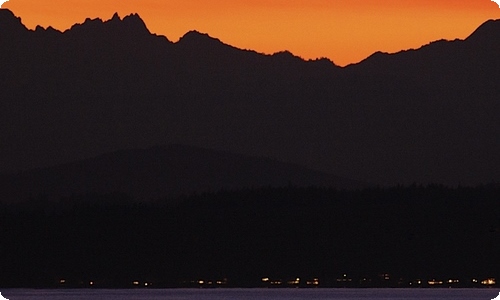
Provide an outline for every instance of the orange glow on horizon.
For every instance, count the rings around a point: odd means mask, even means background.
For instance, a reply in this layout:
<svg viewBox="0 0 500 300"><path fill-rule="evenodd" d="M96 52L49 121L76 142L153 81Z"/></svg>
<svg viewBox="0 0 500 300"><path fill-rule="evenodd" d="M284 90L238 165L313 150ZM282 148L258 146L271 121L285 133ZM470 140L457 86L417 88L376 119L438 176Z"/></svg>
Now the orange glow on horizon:
<svg viewBox="0 0 500 300"><path fill-rule="evenodd" d="M326 57L341 66L360 61L377 51L394 52L411 48L417 48L432 41L443 39L465 38L481 24L489 19L500 18L500 10L497 4L489 0L460 0L450 1L428 0L415 0L410 3L398 0L353 0L349 1L331 0L215 0L209 2L197 0L53 0L49 2L41 0L10 0L2 6L14 12L28 28L32 29L39 25L46 27L50 26L64 31L76 23L81 23L87 18L99 18L107 20L116 12L122 17L132 13L138 13L144 21L151 32L165 36L172 41L176 41L189 30L197 30L217 38L226 43L242 49L250 49L265 53L272 53L287 50L306 59Z"/></svg>

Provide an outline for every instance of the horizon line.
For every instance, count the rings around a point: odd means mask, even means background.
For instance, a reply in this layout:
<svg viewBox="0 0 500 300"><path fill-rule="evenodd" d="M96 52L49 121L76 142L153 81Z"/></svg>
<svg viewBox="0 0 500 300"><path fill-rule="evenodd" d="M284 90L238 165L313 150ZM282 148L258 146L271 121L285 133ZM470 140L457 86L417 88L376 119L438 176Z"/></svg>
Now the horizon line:
<svg viewBox="0 0 500 300"><path fill-rule="evenodd" d="M390 55L397 54L402 52L418 50L431 44L436 42L443 41L451 42L454 41L464 41L469 37L480 27L484 24L490 21L500 21L500 19L488 19L482 22L470 33L463 39L459 38L449 39L443 38L429 41L416 47L402 48L394 52L378 50L375 51L360 60L350 62L346 64L339 64L329 56L305 57L296 54L291 50L285 48L271 53L248 48L241 47L231 44L225 42L219 38L212 36L209 32L205 32L194 28L187 31L175 41L170 39L167 35L151 31L148 26L146 21L141 17L139 12L132 12L121 17L119 12L115 11L109 19L98 17L93 18L89 17L85 18L83 21L74 23L67 28L63 29L56 28L51 25L45 27L41 25L37 25L32 29L25 25L22 21L22 17L16 15L13 11L8 8L0 7L0 10L6 10L12 13L12 15L18 18L23 26L30 31L35 31L37 27L39 27L46 30L50 28L63 34L68 31L72 30L73 27L77 25L82 25L89 21L99 20L103 23L111 21L117 16L120 21L122 21L130 17L138 17L144 24L150 33L159 37L163 37L172 43L177 44L188 34L192 32L195 32L202 35L206 35L211 38L220 42L221 44L235 48L241 51L248 51L263 55L270 56L287 52L296 57L306 62L311 61L323 60L325 59L329 61L334 65L341 68L346 68L350 66L359 64L378 53Z"/></svg>

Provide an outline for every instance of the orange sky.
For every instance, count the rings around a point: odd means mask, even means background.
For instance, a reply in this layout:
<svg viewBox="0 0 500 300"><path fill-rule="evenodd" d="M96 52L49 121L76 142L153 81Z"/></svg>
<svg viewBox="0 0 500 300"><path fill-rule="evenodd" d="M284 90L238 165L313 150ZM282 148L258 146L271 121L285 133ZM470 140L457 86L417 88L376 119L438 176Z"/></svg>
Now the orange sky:
<svg viewBox="0 0 500 300"><path fill-rule="evenodd" d="M50 26L62 30L69 28L73 23L81 23L87 17L109 19L116 11L122 16L132 13L138 13L152 32L166 36L170 41L176 41L186 32L193 29L206 33L236 47L267 53L287 50L306 59L322 57L327 57L339 65L344 65L362 60L376 51L392 52L417 47L442 38L449 39L464 38L486 20L500 18L500 8L494 2L487 0L456 0L452 1L428 0L271 0L73 0L10 0L1 7L9 9L19 16L28 28L33 28L37 25Z"/></svg>

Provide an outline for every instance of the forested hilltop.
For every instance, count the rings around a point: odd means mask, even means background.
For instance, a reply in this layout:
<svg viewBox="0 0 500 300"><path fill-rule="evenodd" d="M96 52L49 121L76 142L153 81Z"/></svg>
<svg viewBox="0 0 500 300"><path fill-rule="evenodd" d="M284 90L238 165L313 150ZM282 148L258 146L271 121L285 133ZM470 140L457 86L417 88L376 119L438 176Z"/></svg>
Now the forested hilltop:
<svg viewBox="0 0 500 300"><path fill-rule="evenodd" d="M153 287L220 286L345 286L485 286L489 279L500 278L500 187L493 185L472 187L415 186L374 188L352 191L310 187L304 188L294 187L250 189L203 194L142 204L123 194L71 196L56 203L43 201L43 196L33 199L31 204L3 205L0 209L0 247L0 287L129 287L149 285Z"/></svg>

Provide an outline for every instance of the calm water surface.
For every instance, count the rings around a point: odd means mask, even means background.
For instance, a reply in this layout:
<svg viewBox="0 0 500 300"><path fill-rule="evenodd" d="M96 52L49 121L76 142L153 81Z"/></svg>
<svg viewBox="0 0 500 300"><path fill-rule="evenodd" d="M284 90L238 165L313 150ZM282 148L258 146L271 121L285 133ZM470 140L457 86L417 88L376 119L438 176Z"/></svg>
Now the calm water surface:
<svg viewBox="0 0 500 300"><path fill-rule="evenodd" d="M154 300L164 299L179 300L252 300L256 299L273 300L283 300L287 299L296 300L306 299L325 300L385 300L389 299L408 300L437 300L441 299L468 300L491 300L499 295L500 289L216 289L212 290L204 289L162 289L140 290L112 290L106 289L98 290L90 289L60 290L6 289L0 291L3 296L10 300L84 300L89 299L131 300L135 299Z"/></svg>

